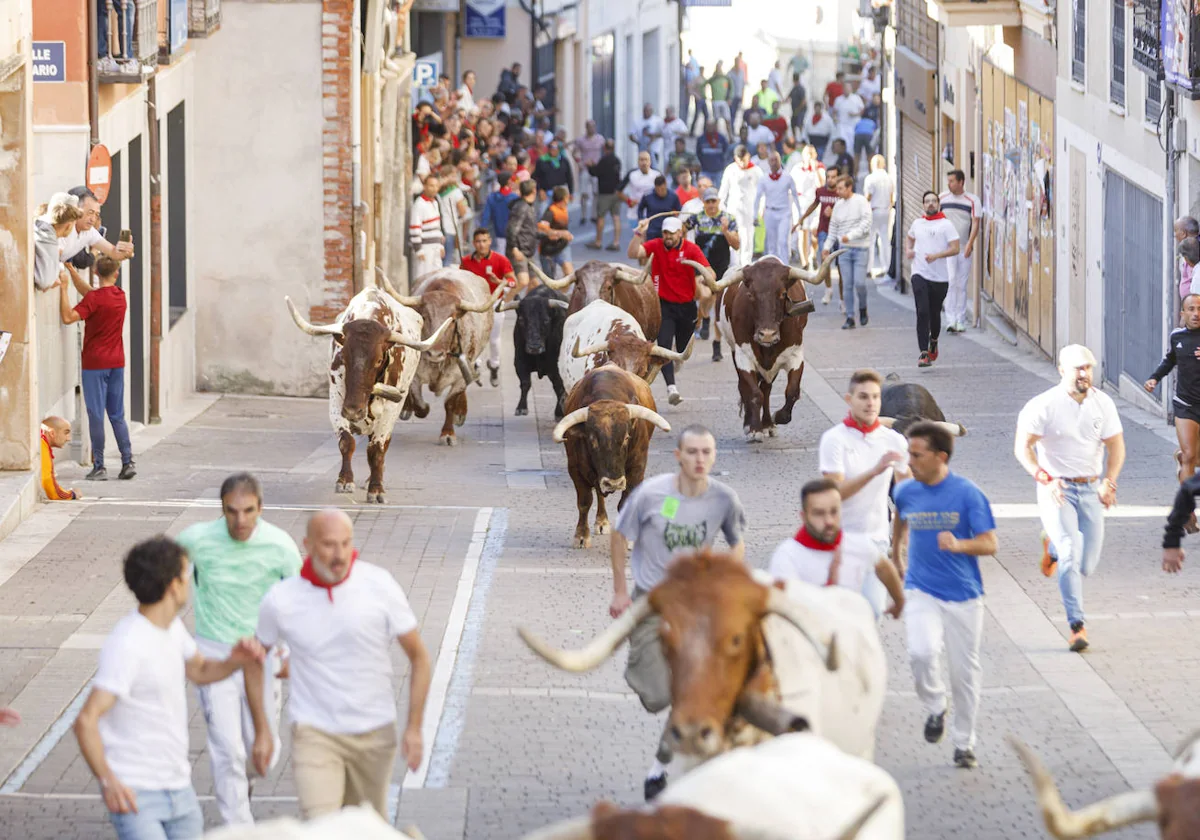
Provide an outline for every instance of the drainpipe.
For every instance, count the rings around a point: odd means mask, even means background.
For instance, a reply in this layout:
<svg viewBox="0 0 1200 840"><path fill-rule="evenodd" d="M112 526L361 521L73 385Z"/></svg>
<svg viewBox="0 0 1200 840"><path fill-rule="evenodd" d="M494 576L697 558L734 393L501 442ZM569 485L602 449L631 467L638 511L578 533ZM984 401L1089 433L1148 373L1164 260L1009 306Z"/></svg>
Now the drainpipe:
<svg viewBox="0 0 1200 840"><path fill-rule="evenodd" d="M98 101L98 21L97 4L93 2L88 2L88 40L89 48L88 71L88 103L90 132L89 143L89 149L100 143L99 132Z"/></svg>
<svg viewBox="0 0 1200 840"><path fill-rule="evenodd" d="M151 75L147 81L146 95L149 156L150 218L151 233L150 248L150 331L149 396L148 417L151 424L161 423L160 404L160 348L163 336L162 311L162 212L160 135L156 96L156 75Z"/></svg>
<svg viewBox="0 0 1200 840"><path fill-rule="evenodd" d="M1177 323L1177 308L1174 302L1177 298L1178 278L1173 227L1177 212L1176 205L1177 153L1175 147L1176 100L1175 92L1164 84L1165 106L1165 117L1164 128L1166 155L1165 209L1163 226L1164 236L1164 268L1165 288L1163 297L1165 315L1164 348L1169 341L1169 336ZM1173 401L1166 399L1168 390L1165 386L1162 393L1168 414L1168 423L1173 421Z"/></svg>
<svg viewBox="0 0 1200 840"><path fill-rule="evenodd" d="M363 39L361 25L361 0L355 0L353 6L350 82L350 114L352 165L352 217L351 228L354 256L352 262L353 285L356 293L363 288L362 266L365 255L365 243L363 239L362 190L362 88L363 79L362 68Z"/></svg>

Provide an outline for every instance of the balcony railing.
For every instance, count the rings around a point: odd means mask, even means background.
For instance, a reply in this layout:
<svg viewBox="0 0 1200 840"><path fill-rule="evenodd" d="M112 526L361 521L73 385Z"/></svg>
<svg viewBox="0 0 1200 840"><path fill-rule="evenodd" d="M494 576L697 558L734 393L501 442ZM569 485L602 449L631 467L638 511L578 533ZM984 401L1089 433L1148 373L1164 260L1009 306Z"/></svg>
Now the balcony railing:
<svg viewBox="0 0 1200 840"><path fill-rule="evenodd" d="M101 44L101 54L98 66L98 80L102 83L141 83L154 70L158 59L158 0L117 0L118 9L109 8L107 16L107 49Z"/></svg>
<svg viewBox="0 0 1200 840"><path fill-rule="evenodd" d="M1022 21L1020 0L933 0L945 14L945 24L952 27L982 25L1020 26Z"/></svg>
<svg viewBox="0 0 1200 840"><path fill-rule="evenodd" d="M195 38L201 38L210 36L220 28L221 18L221 0L189 0L189 36Z"/></svg>

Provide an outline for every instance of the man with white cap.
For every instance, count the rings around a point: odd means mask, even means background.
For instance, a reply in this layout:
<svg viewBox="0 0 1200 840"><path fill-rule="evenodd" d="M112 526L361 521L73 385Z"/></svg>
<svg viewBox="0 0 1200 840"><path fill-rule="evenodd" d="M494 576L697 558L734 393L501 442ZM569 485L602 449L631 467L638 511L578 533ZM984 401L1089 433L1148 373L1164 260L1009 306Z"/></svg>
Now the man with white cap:
<svg viewBox="0 0 1200 840"><path fill-rule="evenodd" d="M722 278L730 266L732 255L742 245L737 222L729 213L722 210L718 191L710 186L701 195L702 204L698 210L688 212L691 202L684 206L682 221L684 231L690 235L694 234L694 241L706 258L718 278ZM701 297L699 303L699 313L702 319L699 334L700 340L708 340L710 333L710 315L717 297L707 287L701 286ZM721 342L718 336L713 341L713 361L721 361Z"/></svg>
<svg viewBox="0 0 1200 840"><path fill-rule="evenodd" d="M1014 455L1037 483L1037 502L1044 530L1041 570L1049 578L1057 565L1059 586L1070 629L1070 650L1081 653L1088 645L1083 607L1082 578L1092 574L1099 562L1104 532L1103 509L1115 504L1118 477L1125 459L1123 428L1112 398L1092 386L1096 360L1087 346L1069 344L1060 351L1058 370L1062 378L1061 383L1029 400L1018 416Z"/></svg>

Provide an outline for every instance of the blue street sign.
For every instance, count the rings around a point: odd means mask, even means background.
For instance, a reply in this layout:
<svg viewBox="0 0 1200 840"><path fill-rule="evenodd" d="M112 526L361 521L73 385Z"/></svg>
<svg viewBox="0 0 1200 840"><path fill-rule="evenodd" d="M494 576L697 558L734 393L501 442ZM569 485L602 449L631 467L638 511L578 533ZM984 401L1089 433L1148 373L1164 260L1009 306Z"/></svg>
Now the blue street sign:
<svg viewBox="0 0 1200 840"><path fill-rule="evenodd" d="M466 0L465 28L464 33L466 37L479 38L506 38L506 0Z"/></svg>
<svg viewBox="0 0 1200 840"><path fill-rule="evenodd" d="M413 67L412 82L415 87L428 88L435 86L440 72L440 58L433 56L417 59Z"/></svg>
<svg viewBox="0 0 1200 840"><path fill-rule="evenodd" d="M65 82L65 41L48 41L40 42L34 41L32 47L32 73L34 82Z"/></svg>

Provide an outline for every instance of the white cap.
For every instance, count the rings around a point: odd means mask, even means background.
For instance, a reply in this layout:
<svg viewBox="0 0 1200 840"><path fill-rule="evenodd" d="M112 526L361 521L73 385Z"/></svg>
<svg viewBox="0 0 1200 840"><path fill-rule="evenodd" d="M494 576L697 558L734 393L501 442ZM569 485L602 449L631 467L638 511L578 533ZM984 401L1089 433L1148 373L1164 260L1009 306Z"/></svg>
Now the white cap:
<svg viewBox="0 0 1200 840"><path fill-rule="evenodd" d="M677 217L669 217L663 221L662 228L662 232L678 232L682 230L682 221Z"/></svg>
<svg viewBox="0 0 1200 840"><path fill-rule="evenodd" d="M1062 347L1059 356L1059 367L1069 369L1096 364L1096 360L1092 352L1085 345L1073 344Z"/></svg>

